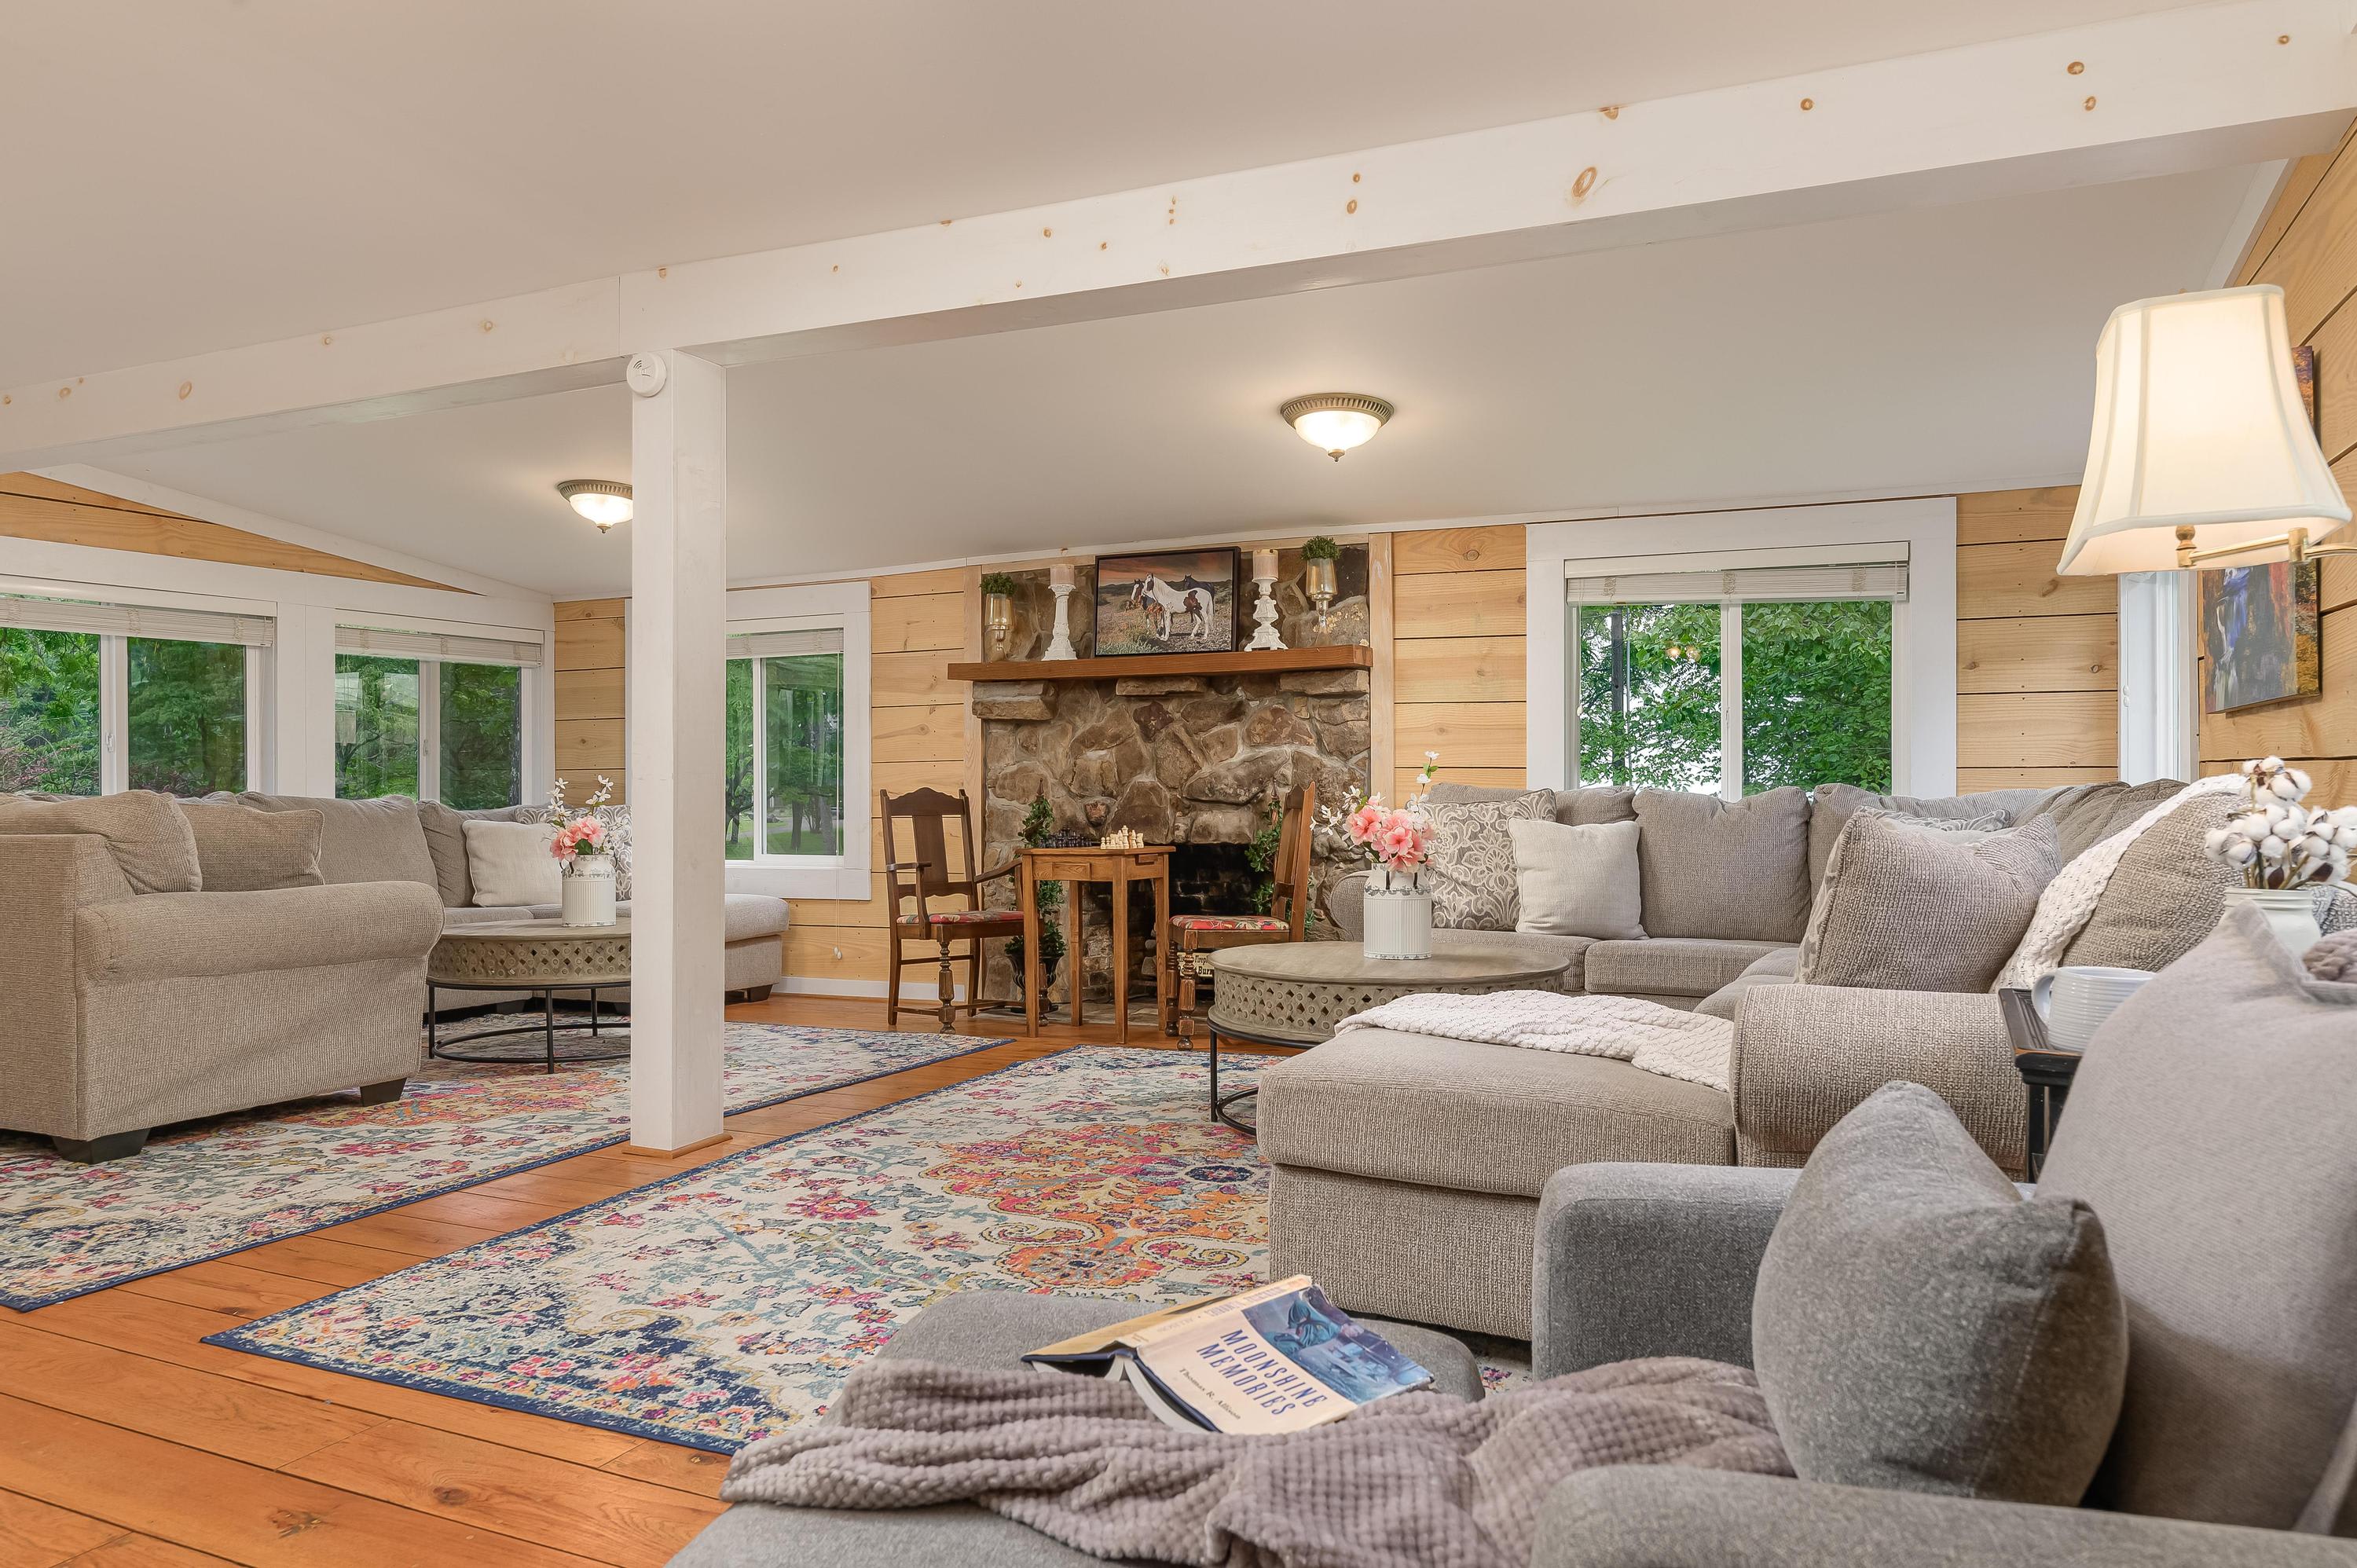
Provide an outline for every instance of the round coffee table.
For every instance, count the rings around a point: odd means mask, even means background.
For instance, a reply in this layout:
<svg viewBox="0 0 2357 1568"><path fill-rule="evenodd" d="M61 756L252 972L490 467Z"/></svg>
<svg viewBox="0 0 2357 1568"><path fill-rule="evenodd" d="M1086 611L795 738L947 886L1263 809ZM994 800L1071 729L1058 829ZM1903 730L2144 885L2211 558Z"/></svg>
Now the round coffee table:
<svg viewBox="0 0 2357 1568"><path fill-rule="evenodd" d="M1221 1037L1266 1045L1308 1047L1325 1043L1341 1019L1405 995L1435 993L1469 995L1512 990L1564 991L1571 959L1544 957L1506 946L1449 951L1421 960L1368 959L1357 941L1312 941L1221 950L1213 958L1214 999L1208 1015L1213 1118L1248 1133L1255 1130L1229 1111L1231 1104L1257 1093L1253 1088L1221 1095L1218 1079Z"/></svg>
<svg viewBox="0 0 2357 1568"><path fill-rule="evenodd" d="M531 1059L530 1056L492 1050L463 1053L447 1047L521 1036L540 1035L544 1070L553 1073L557 1065L612 1061L628 1057L627 1027L599 1035L597 992L630 984L630 928L627 916L610 926L569 927L554 920L494 923L447 928L428 958L429 1057L461 1062L502 1063ZM538 993L544 1015L538 1025L473 1031L445 1042L438 1033L438 993L440 989ZM590 1040L558 1047L554 993L558 990L588 992Z"/></svg>

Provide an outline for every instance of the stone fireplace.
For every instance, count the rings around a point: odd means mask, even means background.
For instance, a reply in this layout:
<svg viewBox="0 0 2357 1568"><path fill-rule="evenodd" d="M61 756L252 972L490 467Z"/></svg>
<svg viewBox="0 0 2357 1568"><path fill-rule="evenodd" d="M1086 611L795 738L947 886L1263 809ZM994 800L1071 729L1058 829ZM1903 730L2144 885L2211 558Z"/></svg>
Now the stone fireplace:
<svg viewBox="0 0 2357 1568"><path fill-rule="evenodd" d="M1097 675L1090 671L1083 617L1074 616L1082 660L1055 668L1059 679L976 680L971 698L981 723L985 789L979 824L985 865L1004 864L1020 848L1022 822L1036 800L1047 801L1058 830L1088 836L1132 827L1150 843L1173 844L1171 906L1174 913L1249 913L1264 876L1251 868L1246 850L1295 783L1315 784L1320 802L1333 804L1369 786L1370 672L1364 668L1184 672ZM1300 560L1293 551L1280 563L1280 630L1292 647L1366 644L1365 551L1346 547L1340 575L1342 591L1322 638L1299 587ZM1097 884L1082 888L1084 941L1077 967L1068 955L1050 998L1064 1001L1076 971L1090 1001L1111 1000L1110 888ZM1131 996L1151 998L1160 934L1153 930L1151 889L1133 889ZM1015 658L1036 658L1053 618L1043 573L1018 575L1018 618L1026 631ZM1009 995L1011 968L1002 950L989 954L988 995ZM1343 869L1320 864L1313 871L1314 890ZM999 883L991 901L1012 905L1012 886ZM1085 571L1073 607L1079 611L1090 593Z"/></svg>

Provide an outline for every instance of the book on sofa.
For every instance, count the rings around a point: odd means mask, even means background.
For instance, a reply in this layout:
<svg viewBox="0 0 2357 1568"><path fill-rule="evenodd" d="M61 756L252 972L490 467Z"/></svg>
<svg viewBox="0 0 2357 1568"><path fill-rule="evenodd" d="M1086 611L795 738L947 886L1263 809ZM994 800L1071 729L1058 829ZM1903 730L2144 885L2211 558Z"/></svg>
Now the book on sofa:
<svg viewBox="0 0 2357 1568"><path fill-rule="evenodd" d="M1233 1296L1178 1304L1042 1348L1023 1359L1037 1369L1129 1380L1157 1418L1178 1429L1254 1434L1292 1432L1328 1423L1375 1400L1429 1387L1433 1374L1331 1304L1308 1275L1297 1275Z"/></svg>

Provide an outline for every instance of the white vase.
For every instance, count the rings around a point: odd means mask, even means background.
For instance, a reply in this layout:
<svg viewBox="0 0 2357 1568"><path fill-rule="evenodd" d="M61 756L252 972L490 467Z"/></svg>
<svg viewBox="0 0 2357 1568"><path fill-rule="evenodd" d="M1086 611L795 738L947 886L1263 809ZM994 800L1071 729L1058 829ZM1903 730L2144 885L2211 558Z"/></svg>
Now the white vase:
<svg viewBox="0 0 2357 1568"><path fill-rule="evenodd" d="M2297 961L2322 937L2317 915L2314 889L2266 889L2232 886L2225 891L2225 908L2229 912L2238 905L2250 905L2261 910L2274 934Z"/></svg>
<svg viewBox="0 0 2357 1568"><path fill-rule="evenodd" d="M611 926L617 923L615 868L609 856L577 856L566 865L561 880L561 922L567 927Z"/></svg>
<svg viewBox="0 0 2357 1568"><path fill-rule="evenodd" d="M1364 925L1361 949L1366 959L1424 959L1431 957L1431 895L1418 886L1415 872L1399 873L1380 867L1372 874L1361 904Z"/></svg>

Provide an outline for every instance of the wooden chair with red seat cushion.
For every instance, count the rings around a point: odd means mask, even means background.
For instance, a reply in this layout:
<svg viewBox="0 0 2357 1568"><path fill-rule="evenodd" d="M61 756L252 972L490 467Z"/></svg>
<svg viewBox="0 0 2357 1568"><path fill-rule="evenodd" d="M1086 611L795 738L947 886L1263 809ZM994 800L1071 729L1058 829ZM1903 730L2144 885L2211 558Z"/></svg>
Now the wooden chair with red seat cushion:
<svg viewBox="0 0 2357 1568"><path fill-rule="evenodd" d="M1275 886L1269 915L1173 915L1161 936L1162 959L1168 974L1162 1027L1166 1034L1175 1033L1192 1043L1197 982L1210 975L1211 954L1222 949L1303 940L1308 914L1312 821L1316 807L1316 786L1307 783L1291 789L1284 801L1277 851L1271 866Z"/></svg>
<svg viewBox="0 0 2357 1568"><path fill-rule="evenodd" d="M941 1033L954 1033L953 943L964 942L967 977L965 1010L971 1019L980 1004L982 962L986 941L1022 935L1023 921L1020 910L983 908L983 886L1017 870L1017 862L977 875L969 797L962 790L954 797L926 787L898 797L880 790L888 899L895 918L889 932L887 1028L896 1024L905 944L912 940L935 944L938 954ZM952 817L959 821L963 857L957 875L948 865L946 822ZM903 861L895 823L909 823L913 858ZM963 897L963 907L948 902Z"/></svg>

